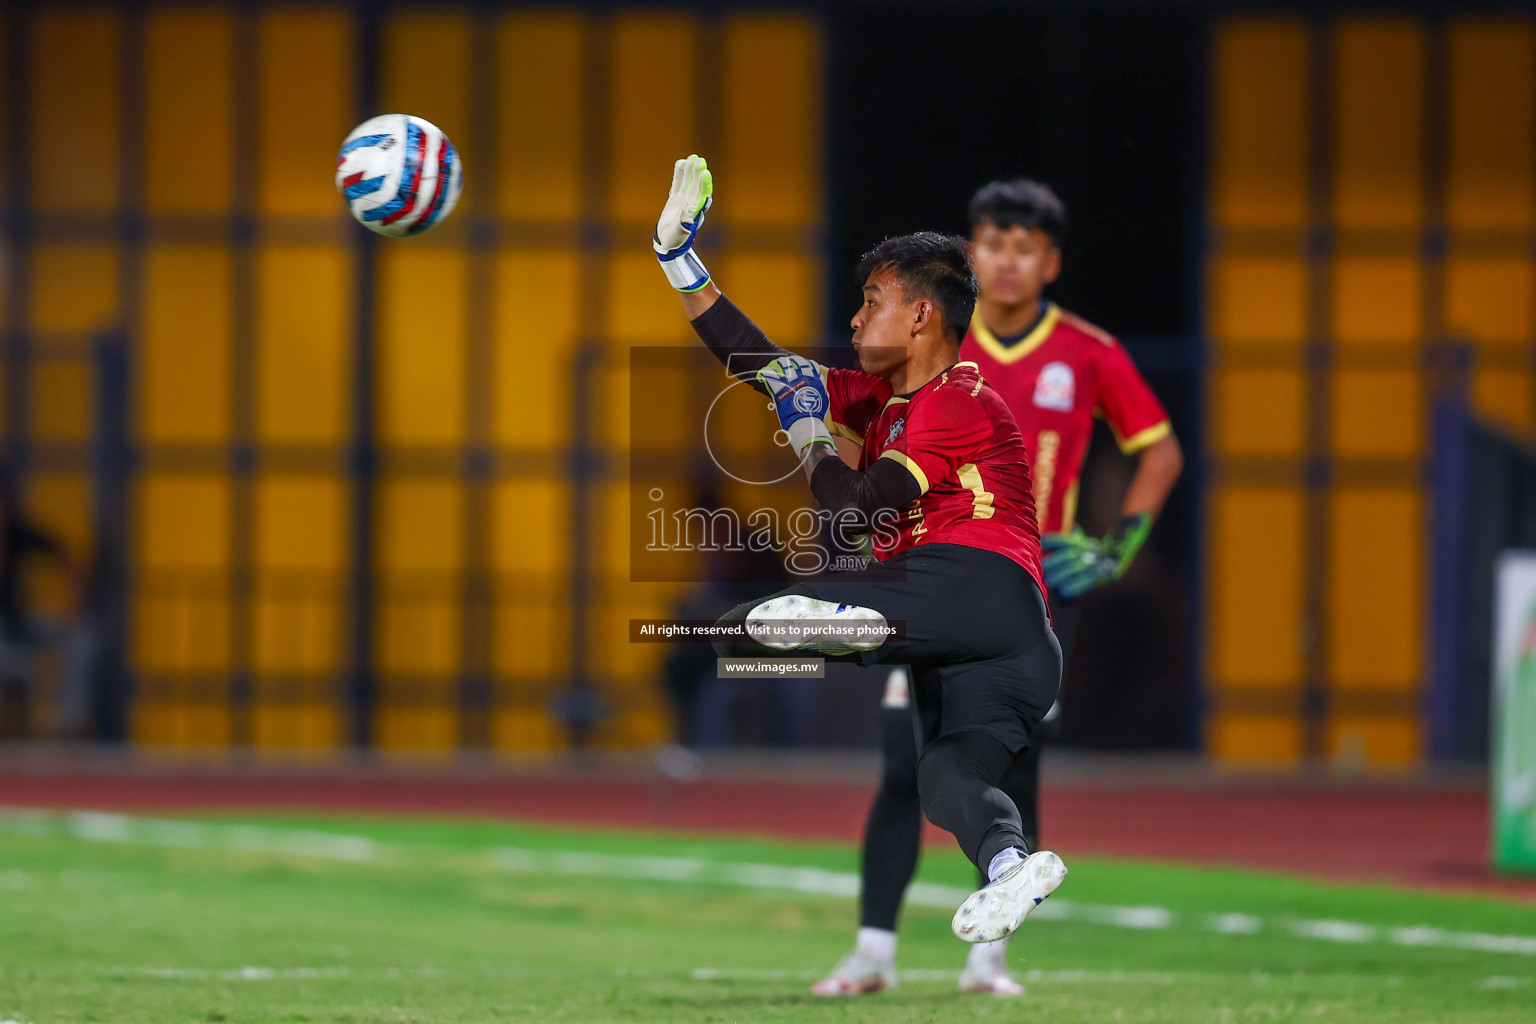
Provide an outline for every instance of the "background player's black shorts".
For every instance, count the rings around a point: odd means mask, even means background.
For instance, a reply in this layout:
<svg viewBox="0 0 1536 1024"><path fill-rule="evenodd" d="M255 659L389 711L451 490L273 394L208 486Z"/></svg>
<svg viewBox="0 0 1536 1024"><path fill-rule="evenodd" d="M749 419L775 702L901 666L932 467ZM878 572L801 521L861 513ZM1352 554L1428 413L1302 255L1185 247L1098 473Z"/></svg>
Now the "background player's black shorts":
<svg viewBox="0 0 1536 1024"><path fill-rule="evenodd" d="M1005 556L987 550L952 544L928 544L913 548L869 569L817 578L736 607L720 621L743 621L755 606L773 597L792 594L875 609L902 632L871 652L828 659L865 664L911 665L915 700L922 721L924 744L958 732L980 732L993 736L1015 753L1027 747L1033 730L1058 695L1062 654L1047 621L1045 600L1037 584L1024 568ZM804 653L776 651L749 640L716 643L717 654L732 657L805 657Z"/></svg>

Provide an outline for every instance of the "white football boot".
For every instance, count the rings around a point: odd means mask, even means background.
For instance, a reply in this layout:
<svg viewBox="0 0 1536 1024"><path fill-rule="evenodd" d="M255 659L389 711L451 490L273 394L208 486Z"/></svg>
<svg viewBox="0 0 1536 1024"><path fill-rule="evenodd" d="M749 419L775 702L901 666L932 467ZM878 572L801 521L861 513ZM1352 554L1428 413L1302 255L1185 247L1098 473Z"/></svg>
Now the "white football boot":
<svg viewBox="0 0 1536 1024"><path fill-rule="evenodd" d="M811 992L818 996L851 996L894 990L897 986L897 976L893 961L880 958L862 949L855 950L841 958L829 975L811 986Z"/></svg>
<svg viewBox="0 0 1536 1024"><path fill-rule="evenodd" d="M890 636L885 618L876 610L856 605L834 603L800 595L787 595L768 600L755 607L746 618L746 630L751 637L762 645L778 651L797 651L832 656L872 651L880 646Z"/></svg>
<svg viewBox="0 0 1536 1024"><path fill-rule="evenodd" d="M1011 935L1033 908L1055 891L1067 874L1067 870L1059 857L1050 851L1038 851L1008 868L996 879L967 898L956 912L952 921L952 930L957 937L968 942L991 942Z"/></svg>

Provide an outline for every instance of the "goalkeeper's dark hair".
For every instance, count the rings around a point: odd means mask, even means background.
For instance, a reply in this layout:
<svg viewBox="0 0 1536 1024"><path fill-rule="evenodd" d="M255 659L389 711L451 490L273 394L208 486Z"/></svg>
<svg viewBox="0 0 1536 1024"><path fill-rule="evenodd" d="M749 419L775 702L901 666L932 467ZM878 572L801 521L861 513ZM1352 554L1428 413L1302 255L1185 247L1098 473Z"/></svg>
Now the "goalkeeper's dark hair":
<svg viewBox="0 0 1536 1024"><path fill-rule="evenodd" d="M962 341L969 327L978 293L978 283L970 262L968 243L964 239L935 232L921 232L887 238L866 253L856 267L855 276L860 287L877 271L892 270L908 301L925 299L934 303L940 314L944 333L958 344Z"/></svg>
<svg viewBox="0 0 1536 1024"><path fill-rule="evenodd" d="M1020 179L996 180L985 185L976 192L969 205L969 224L973 234L988 219L1004 231L1018 224L1028 230L1038 229L1048 236L1057 247L1061 246L1067 226L1065 205L1049 186L1029 179Z"/></svg>

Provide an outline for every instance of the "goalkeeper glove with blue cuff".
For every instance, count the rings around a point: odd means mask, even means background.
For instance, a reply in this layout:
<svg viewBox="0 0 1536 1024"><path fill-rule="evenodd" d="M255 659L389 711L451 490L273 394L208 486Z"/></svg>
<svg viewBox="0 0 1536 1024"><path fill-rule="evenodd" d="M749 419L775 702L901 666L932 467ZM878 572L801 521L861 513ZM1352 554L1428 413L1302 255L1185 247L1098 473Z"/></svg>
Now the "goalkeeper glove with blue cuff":
<svg viewBox="0 0 1536 1024"><path fill-rule="evenodd" d="M1078 526L1068 533L1047 534L1041 541L1042 552L1046 555L1042 564L1047 588L1065 599L1074 599L1124 574L1149 534L1153 516L1144 512L1121 517L1103 538L1091 538Z"/></svg>
<svg viewBox="0 0 1536 1024"><path fill-rule="evenodd" d="M756 380L766 388L773 399L781 427L788 436L791 447L798 457L803 457L810 446L818 441L833 444L825 419L830 407L830 399L825 380L825 369L820 364L799 356L790 355L777 358L758 371Z"/></svg>
<svg viewBox="0 0 1536 1024"><path fill-rule="evenodd" d="M712 176L704 159L695 154L675 162L673 181L667 202L657 224L653 238L653 247L669 282L680 292L695 292L709 282L710 276L692 247L697 233L712 202Z"/></svg>

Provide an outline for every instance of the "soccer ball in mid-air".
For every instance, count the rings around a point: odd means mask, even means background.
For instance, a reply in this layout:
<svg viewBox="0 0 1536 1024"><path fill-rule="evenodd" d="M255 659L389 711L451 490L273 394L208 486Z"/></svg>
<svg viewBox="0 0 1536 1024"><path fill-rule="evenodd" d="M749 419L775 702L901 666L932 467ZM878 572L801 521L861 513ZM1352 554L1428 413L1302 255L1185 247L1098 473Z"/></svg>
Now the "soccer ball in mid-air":
<svg viewBox="0 0 1536 1024"><path fill-rule="evenodd" d="M336 184L355 220L378 234L397 237L422 233L447 217L457 203L462 185L462 166L457 152L442 130L423 118L405 114L383 114L361 123L347 136L337 157Z"/></svg>

